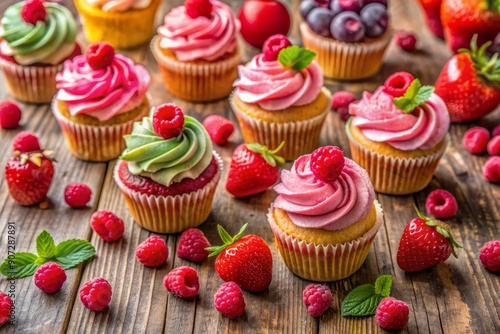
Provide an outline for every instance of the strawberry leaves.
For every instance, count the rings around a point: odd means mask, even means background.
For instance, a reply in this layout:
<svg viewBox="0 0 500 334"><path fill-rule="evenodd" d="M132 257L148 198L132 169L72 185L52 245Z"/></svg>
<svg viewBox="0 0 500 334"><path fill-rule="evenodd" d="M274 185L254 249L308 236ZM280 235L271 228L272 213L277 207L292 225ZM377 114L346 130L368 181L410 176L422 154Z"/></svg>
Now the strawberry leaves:
<svg viewBox="0 0 500 334"><path fill-rule="evenodd" d="M311 64L316 54L312 51L302 48L298 46L291 46L281 50L278 56L278 60L280 64L287 68L292 69L296 71L299 71L305 68Z"/></svg>
<svg viewBox="0 0 500 334"><path fill-rule="evenodd" d="M421 84L419 79L414 79L403 96L399 98L395 98L393 101L397 108L401 109L404 113L411 113L416 107L421 105L427 101L431 96L434 91L434 86L424 86Z"/></svg>
<svg viewBox="0 0 500 334"><path fill-rule="evenodd" d="M268 147L257 143L247 143L246 145L249 150L256 153L260 154L271 166L276 167L277 163L281 164L285 164L285 159L280 156L276 155L277 152L282 149L285 143L283 140L278 147L273 150L269 150Z"/></svg>
<svg viewBox="0 0 500 334"><path fill-rule="evenodd" d="M342 302L341 310L342 316L367 316L374 315L381 300L386 297L390 296L392 285L392 275L381 275L376 279L375 285L369 284L362 285L357 287L350 292Z"/></svg>
<svg viewBox="0 0 500 334"><path fill-rule="evenodd" d="M471 38L470 50L462 48L457 51L460 53L464 53L468 54L474 65L474 69L479 76L486 80L489 85L497 87L500 86L500 62L498 53L493 54L490 58L487 54L488 49L492 43L491 41L486 42L478 48L477 43L478 34L476 34Z"/></svg>
<svg viewBox="0 0 500 334"><path fill-rule="evenodd" d="M205 248L205 250L211 252L208 257L212 257L215 256L219 254L230 245L237 241L238 240L242 237L249 223L245 223L240 229L238 233L233 237L231 237L229 233L220 225L216 225L220 236L224 244L220 246L213 246Z"/></svg>

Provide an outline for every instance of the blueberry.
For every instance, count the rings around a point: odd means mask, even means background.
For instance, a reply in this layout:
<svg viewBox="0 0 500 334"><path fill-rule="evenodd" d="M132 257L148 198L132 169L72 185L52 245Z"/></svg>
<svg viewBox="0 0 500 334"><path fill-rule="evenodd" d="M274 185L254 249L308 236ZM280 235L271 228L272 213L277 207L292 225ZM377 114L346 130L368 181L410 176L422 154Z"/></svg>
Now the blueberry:
<svg viewBox="0 0 500 334"><path fill-rule="evenodd" d="M389 20L389 16L387 10L385 6L379 3L372 3L367 5L362 9L360 14L362 22L363 22L366 28L366 34L368 37L375 38L380 36L384 34L388 28Z"/></svg>
<svg viewBox="0 0 500 334"><path fill-rule="evenodd" d="M312 11L312 9L319 7L318 3L316 1L312 0L305 0L301 2L299 6L299 11L301 16L304 20L306 19L308 14Z"/></svg>
<svg viewBox="0 0 500 334"><path fill-rule="evenodd" d="M332 21L333 17L333 13L329 9L325 8L318 7L311 10L311 12L307 16L306 21L309 26L313 32L324 37L330 37L330 25Z"/></svg>
<svg viewBox="0 0 500 334"><path fill-rule="evenodd" d="M354 43L361 41L365 36L365 27L361 20L360 16L354 12L350 11L346 11L339 14L332 20L330 27L330 31L333 37L338 40L343 42Z"/></svg>

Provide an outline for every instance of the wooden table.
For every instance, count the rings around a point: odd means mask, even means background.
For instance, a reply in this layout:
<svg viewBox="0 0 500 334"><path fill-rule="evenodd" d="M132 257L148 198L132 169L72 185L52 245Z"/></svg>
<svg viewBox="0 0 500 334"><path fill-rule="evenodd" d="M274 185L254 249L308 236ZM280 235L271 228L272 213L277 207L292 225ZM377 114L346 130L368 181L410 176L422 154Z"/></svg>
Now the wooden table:
<svg viewBox="0 0 500 334"><path fill-rule="evenodd" d="M114 162L106 163L89 163L78 160L66 150L60 130L47 105L21 105L24 112L21 129L0 131L1 152L10 152L11 139L19 130L31 130L39 135L43 146L55 150L58 161L54 180L48 195L52 204L47 210L19 206L10 198L4 177L0 178L0 259L7 255L7 222L16 222L16 251L34 251L35 238L43 228L54 235L56 243L71 238L83 238L91 241L98 252L94 259L67 272L67 280L61 291L53 295L44 294L34 286L33 277L15 280L16 324L1 326L0 332L19 333L217 333L221 332L356 333L383 333L373 317L359 318L345 318L340 315L340 305L347 293L360 284L373 283L380 274L391 274L394 279L392 295L410 304L410 320L403 333L500 333L500 276L487 272L478 260L479 250L486 241L500 238L500 186L488 183L480 173L487 156L474 156L462 149L461 138L465 130L476 124L492 129L500 120L498 111L474 124L452 126L450 132L452 140L430 185L422 191L412 196L377 196L385 211L385 222L376 237L368 258L359 271L347 279L328 284L334 295L334 305L321 318L308 316L301 297L303 288L310 283L295 276L287 269L277 250L266 216L267 208L276 195L272 190L244 200L237 200L226 192L224 186L232 151L243 140L238 128L227 146L214 148L223 156L225 168L215 196L212 213L201 228L213 244L220 243L215 226L220 223L233 235L245 221L249 223L248 232L257 234L269 242L273 255L273 280L268 290L258 294L244 292L247 305L245 315L233 321L219 315L213 306L213 295L222 282L214 270L214 259L206 260L200 265L187 262L174 255L179 235L165 235L171 254L166 264L156 269L146 268L135 259L134 248L152 234L133 223L121 194L112 177ZM418 273L406 274L396 265L397 246L404 227L415 215L413 203L423 209L427 194L438 187L452 191L459 203L459 213L448 222L456 239L465 248L458 250L458 259L451 258L443 264ZM388 75L400 70L410 71L424 83L432 84L450 54L445 45L431 36L424 24L416 1L393 0L391 6L393 28L417 31L419 51L409 54L391 45L380 73L369 80L355 83L343 83L327 80L326 84L332 91L349 90L360 96L363 90L374 90ZM237 123L227 100L206 104L192 104L173 97L163 89L158 68L147 45L137 50L123 53L146 65L152 76L151 92L154 104L172 101L200 120L211 114L222 114ZM183 300L166 293L161 280L173 268L181 265L192 265L200 274L200 293L195 299ZM113 286L113 297L109 309L96 313L84 308L78 297L78 289L86 282L96 277L105 277ZM126 226L125 236L115 243L104 243L89 227L89 217L95 210L109 209L124 219ZM63 189L68 183L76 181L88 184L93 190L93 199L86 210L72 210L63 201ZM321 145L338 145L349 152L343 123L335 112L330 112L321 135ZM291 36L295 42L300 40L298 32L298 0L290 3L291 12L295 13ZM169 1L161 8L157 24L173 5L182 4L181 0ZM0 100L8 97L4 83L0 80ZM2 0L0 4L1 12L16 0ZM5 291L10 286L3 276L0 280L0 290ZM243 0L234 0L230 4L236 12ZM2 170L10 154L0 156ZM64 0L65 4L76 14L72 1ZM84 46L88 44L80 32L78 39ZM257 50L247 50L247 59Z"/></svg>

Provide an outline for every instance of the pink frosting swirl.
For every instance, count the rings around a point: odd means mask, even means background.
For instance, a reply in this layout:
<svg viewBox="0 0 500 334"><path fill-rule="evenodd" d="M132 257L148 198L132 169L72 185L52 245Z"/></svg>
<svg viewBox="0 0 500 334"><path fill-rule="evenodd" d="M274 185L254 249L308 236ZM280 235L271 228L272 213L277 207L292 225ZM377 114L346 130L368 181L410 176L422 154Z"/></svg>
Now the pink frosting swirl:
<svg viewBox="0 0 500 334"><path fill-rule="evenodd" d="M73 60L65 62L63 70L56 75L57 86L59 90L56 96L57 99L65 102L72 116L85 114L104 121L122 113L128 112L141 104L150 84L150 75L143 65L135 65L132 60L122 55L116 54L111 65L104 69L95 70L88 63L85 56L76 56Z"/></svg>
<svg viewBox="0 0 500 334"><path fill-rule="evenodd" d="M344 169L338 179L333 182L325 182L314 175L310 168L310 155L305 155L298 158L290 171L284 169L281 173L281 182L273 188L279 195L274 203L274 207L286 211L293 223L300 227L307 228L321 228L327 230L338 230L343 229L359 221L367 216L374 202L375 196L374 190L367 172L353 161L345 157Z"/></svg>
<svg viewBox="0 0 500 334"><path fill-rule="evenodd" d="M374 93L364 92L362 99L349 105L349 113L354 116L352 121L352 125L358 127L367 138L373 141L386 143L397 149L408 151L417 149L424 150L432 148L442 140L448 131L450 124L449 114L446 106L443 100L437 94L432 94L428 101L420 106L410 113L405 113L394 105L392 96L388 94L384 91L383 87L379 87Z"/></svg>
<svg viewBox="0 0 500 334"><path fill-rule="evenodd" d="M160 36L160 48L173 50L178 60L182 62L200 59L211 61L218 59L227 53L231 53L235 50L237 42L236 36L240 28L240 23L235 17L230 7L222 2L215 0L211 0L212 6L212 16L209 18L202 16L196 18L192 18L187 14L184 6L175 7L165 16L164 25L158 28L158 32Z"/></svg>
<svg viewBox="0 0 500 334"><path fill-rule="evenodd" d="M323 84L323 76L318 64L314 61L305 69L298 71L287 68L282 65L277 61L266 61L262 58L265 56L261 53L253 57L251 61L247 64L238 66L239 78L232 84L237 88L236 93L243 102L250 103L256 103L262 108L266 110L282 110L292 106L300 106L305 105L315 100L321 91Z"/></svg>

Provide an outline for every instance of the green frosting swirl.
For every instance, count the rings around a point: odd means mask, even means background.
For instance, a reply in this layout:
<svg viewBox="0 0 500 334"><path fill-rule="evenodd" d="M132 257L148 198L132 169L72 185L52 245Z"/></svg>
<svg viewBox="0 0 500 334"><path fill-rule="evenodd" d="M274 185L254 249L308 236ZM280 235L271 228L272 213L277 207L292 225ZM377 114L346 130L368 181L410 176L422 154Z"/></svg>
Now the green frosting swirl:
<svg viewBox="0 0 500 334"><path fill-rule="evenodd" d="M154 133L150 117L144 117L142 122L134 122L132 133L124 136L127 148L119 159L128 161L129 171L133 174L147 177L158 183L168 186L185 178L196 179L209 165L213 156L211 139L201 123L189 116L185 115L184 128L179 136L167 140ZM154 112L155 108L153 108L150 115Z"/></svg>

